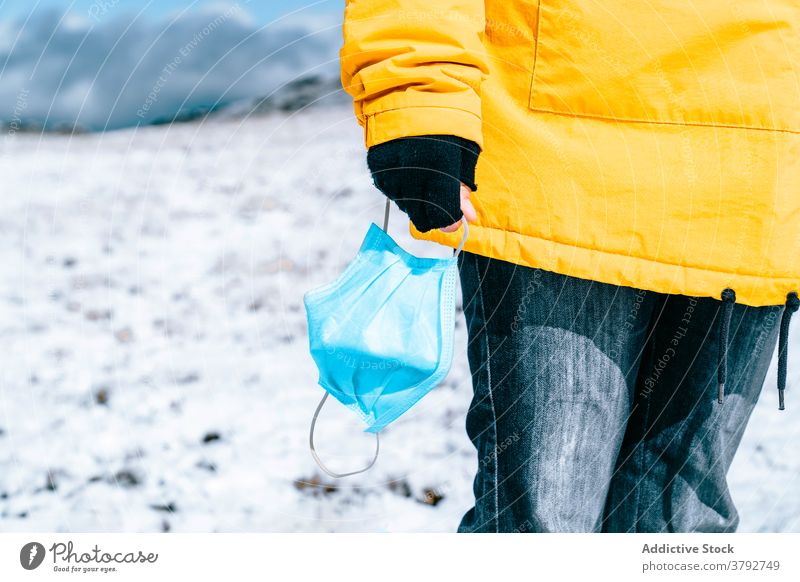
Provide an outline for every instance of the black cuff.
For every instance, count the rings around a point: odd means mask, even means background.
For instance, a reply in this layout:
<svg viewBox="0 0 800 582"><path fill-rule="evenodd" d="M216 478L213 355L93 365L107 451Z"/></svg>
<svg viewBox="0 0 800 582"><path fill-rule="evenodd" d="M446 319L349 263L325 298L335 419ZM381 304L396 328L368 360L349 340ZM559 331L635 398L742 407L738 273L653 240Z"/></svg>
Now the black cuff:
<svg viewBox="0 0 800 582"><path fill-rule="evenodd" d="M456 138L462 143L458 144L462 147L460 173L460 181L470 188L473 192L477 190L477 184L475 184L475 171L479 155L481 151L477 143L460 138Z"/></svg>

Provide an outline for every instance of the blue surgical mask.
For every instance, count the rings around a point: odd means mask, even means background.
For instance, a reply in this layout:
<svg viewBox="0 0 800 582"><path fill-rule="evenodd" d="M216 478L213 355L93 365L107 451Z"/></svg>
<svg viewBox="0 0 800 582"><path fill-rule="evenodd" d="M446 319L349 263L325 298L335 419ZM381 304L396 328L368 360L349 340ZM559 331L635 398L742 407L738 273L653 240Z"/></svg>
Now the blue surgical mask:
<svg viewBox="0 0 800 582"><path fill-rule="evenodd" d="M329 394L357 414L367 427L365 431L376 434L403 414L445 378L452 363L457 271L457 255L466 239L467 222L463 220L464 236L461 244L452 257L442 259L417 257L405 251L383 230L375 224L371 225L356 257L333 282L308 292L304 298L308 322L310 351L319 371L319 384L326 391L313 417L310 435L311 450L320 467L330 475L339 477L363 472L374 464L377 454L366 468L348 473L335 473L326 468L314 451L313 433L318 414Z"/></svg>

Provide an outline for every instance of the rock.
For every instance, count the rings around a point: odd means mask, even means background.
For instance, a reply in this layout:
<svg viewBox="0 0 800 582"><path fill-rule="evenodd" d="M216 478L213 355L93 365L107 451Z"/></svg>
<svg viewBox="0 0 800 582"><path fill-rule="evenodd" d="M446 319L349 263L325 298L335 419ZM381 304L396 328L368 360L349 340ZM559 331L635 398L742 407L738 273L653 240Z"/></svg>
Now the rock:
<svg viewBox="0 0 800 582"><path fill-rule="evenodd" d="M113 312L108 309L90 309L85 312L85 316L87 320L92 321L110 321L113 317Z"/></svg>
<svg viewBox="0 0 800 582"><path fill-rule="evenodd" d="M425 488L423 491L423 497L417 500L421 503L433 506L435 506L445 498L444 494L437 490L433 488Z"/></svg>
<svg viewBox="0 0 800 582"><path fill-rule="evenodd" d="M178 322L173 320L159 319L153 320L153 326L161 332L166 337L172 337L183 332L183 326Z"/></svg>
<svg viewBox="0 0 800 582"><path fill-rule="evenodd" d="M202 439L202 444L208 444L217 441L221 440L221 436L218 432L210 431L205 434Z"/></svg>
<svg viewBox="0 0 800 582"><path fill-rule="evenodd" d="M387 488L393 493L400 496L408 498L412 497L412 491L410 486L407 480L403 479L401 480L392 480L387 483Z"/></svg>
<svg viewBox="0 0 800 582"><path fill-rule="evenodd" d="M198 468L206 470L209 472L214 473L218 470L216 464L205 460L200 460L196 465Z"/></svg>
<svg viewBox="0 0 800 582"><path fill-rule="evenodd" d="M113 476L112 482L117 485L123 488L132 488L141 484L141 480L132 470L122 469Z"/></svg>
<svg viewBox="0 0 800 582"><path fill-rule="evenodd" d="M302 492L308 493L315 497L322 496L327 496L334 493L339 489L336 485L330 482L323 482L321 478L318 474L316 474L309 479L303 478L297 479L293 482L296 489Z"/></svg>
<svg viewBox="0 0 800 582"><path fill-rule="evenodd" d="M48 471L46 476L46 480L45 489L48 491L56 491L58 488L58 478L55 471Z"/></svg>
<svg viewBox="0 0 800 582"><path fill-rule="evenodd" d="M125 327L116 331L114 334L115 338L121 343L129 343L133 341L133 332L129 327Z"/></svg>
<svg viewBox="0 0 800 582"><path fill-rule="evenodd" d="M109 391L106 387L102 387L95 391L94 397L97 404L102 405L107 405L109 400Z"/></svg>
<svg viewBox="0 0 800 582"><path fill-rule="evenodd" d="M198 373L194 372L190 372L182 376L176 377L174 381L178 384L189 384L196 383L200 377Z"/></svg>

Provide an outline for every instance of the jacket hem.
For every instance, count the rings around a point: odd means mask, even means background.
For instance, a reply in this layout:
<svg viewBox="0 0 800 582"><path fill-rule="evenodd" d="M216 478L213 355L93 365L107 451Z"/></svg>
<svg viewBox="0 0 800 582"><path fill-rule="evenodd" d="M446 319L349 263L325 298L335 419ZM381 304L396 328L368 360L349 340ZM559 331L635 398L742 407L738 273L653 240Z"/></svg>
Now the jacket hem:
<svg viewBox="0 0 800 582"><path fill-rule="evenodd" d="M735 289L737 302L754 307L783 305L790 291L800 291L800 277L786 277L737 273L676 264L632 255L625 255L551 240L476 224L470 226L470 236L464 247L464 251L532 268L539 268L564 275L613 285L617 285L668 294L719 298L722 291L727 288ZM411 225L411 233L415 238L429 240L455 248L461 242L459 237L436 231L421 234Z"/></svg>

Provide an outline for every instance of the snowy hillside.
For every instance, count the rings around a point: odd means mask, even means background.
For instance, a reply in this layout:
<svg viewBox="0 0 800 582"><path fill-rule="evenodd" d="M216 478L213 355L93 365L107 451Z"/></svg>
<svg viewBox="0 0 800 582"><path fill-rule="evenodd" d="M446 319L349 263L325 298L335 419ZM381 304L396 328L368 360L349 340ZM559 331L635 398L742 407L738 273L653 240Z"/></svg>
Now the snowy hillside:
<svg viewBox="0 0 800 582"><path fill-rule="evenodd" d="M76 9L46 7L35 2L25 17L9 18L5 11L0 18L0 126L43 128L59 131L111 129L197 117L206 112L237 103L267 100L286 85L304 79L339 80L337 50L341 43L341 12L316 14L311 6L285 14L262 26L251 14L252 4L227 1L204 3L157 18L148 12L148 6L117 6L117 2L96 2L87 13Z"/></svg>
<svg viewBox="0 0 800 582"><path fill-rule="evenodd" d="M308 422L320 395L314 365L308 355L302 292L333 278L354 254L370 222L382 219L383 200L369 185L360 133L347 106L290 116L277 114L245 120L218 118L196 123L70 137L17 135L0 142L0 171L4 177L0 208L0 338L0 529L4 531L452 531L471 502L471 480L477 463L462 426L471 391L466 363L463 318L457 328L457 357L448 380L384 433L380 460L372 472L338 482L321 477L307 449ZM774 367L732 472L732 490L742 514L742 531L800 531L800 328L794 327L787 412L776 411ZM319 451L339 469L357 466L368 460L373 444L352 415L333 402L323 412L318 434ZM419 254L443 254L447 251L408 238L405 222L397 212L390 228L403 244Z"/></svg>

